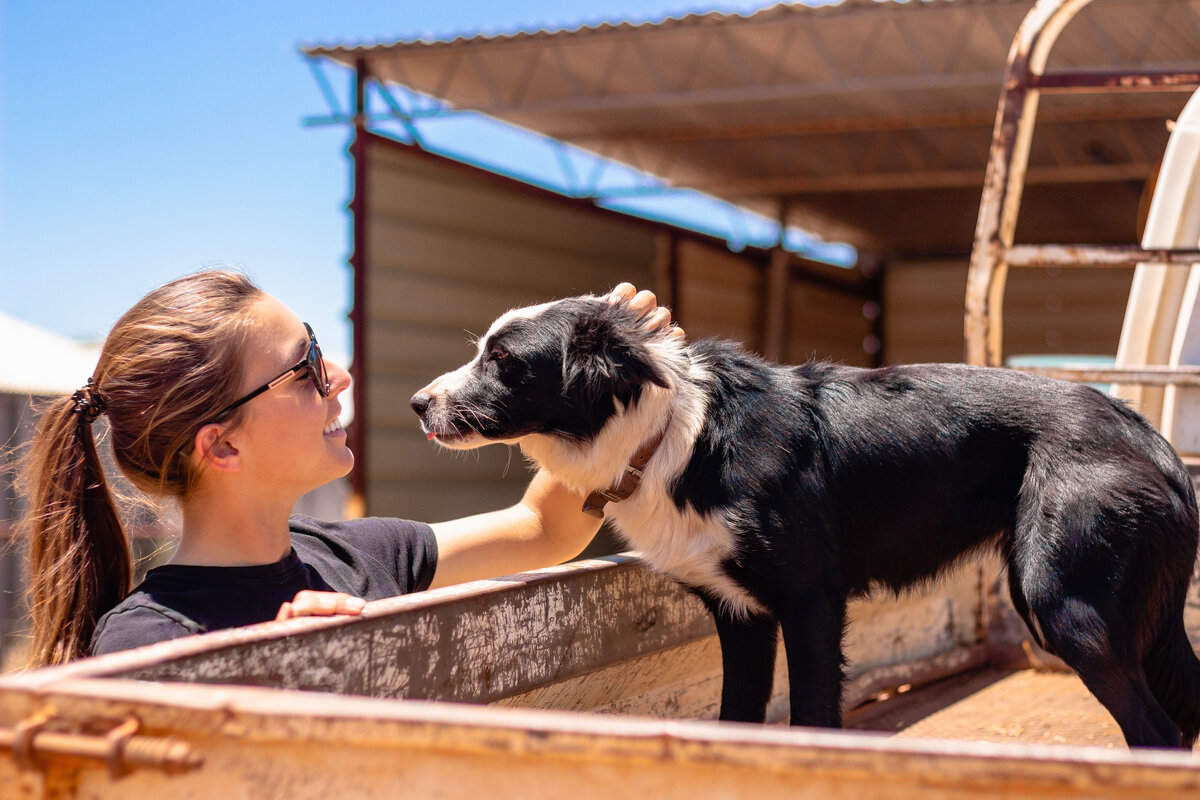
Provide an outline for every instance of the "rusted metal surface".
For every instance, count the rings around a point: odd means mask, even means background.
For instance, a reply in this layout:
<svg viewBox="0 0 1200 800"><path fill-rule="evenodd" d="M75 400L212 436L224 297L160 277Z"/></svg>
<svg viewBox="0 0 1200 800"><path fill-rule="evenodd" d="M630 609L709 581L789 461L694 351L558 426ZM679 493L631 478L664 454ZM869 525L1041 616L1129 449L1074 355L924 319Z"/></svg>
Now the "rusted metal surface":
<svg viewBox="0 0 1200 800"><path fill-rule="evenodd" d="M1042 72L1050 49L1062 28L1089 0L1039 0L1021 24L1010 51L988 159L968 274L965 317L966 359L969 364L996 366L1002 364L1002 309L1007 270L1006 252L1012 245L1025 177L1039 95L1038 90L1030 88L1031 76Z"/></svg>
<svg viewBox="0 0 1200 800"><path fill-rule="evenodd" d="M1049 53L1062 28L1091 0L1040 0L1024 19L1011 48L990 151L969 271L965 311L966 361L971 364L997 366L1003 364L1003 299L1008 267L1012 266L1033 267L1098 266L1127 268L1141 263L1190 264L1196 260L1197 251L1145 251L1137 247L1106 248L1077 245L1014 248L1014 237L1040 92L1067 93L1114 91L1176 91L1200 88L1200 71L1043 72ZM1142 373L1132 372L1117 377L1091 378L1076 370L1059 370L1057 376L1072 380L1120 380L1138 382ZM1144 373L1147 382L1192 385L1193 376L1165 377L1152 370Z"/></svg>
<svg viewBox="0 0 1200 800"><path fill-rule="evenodd" d="M313 618L270 623L169 642L1 680L0 684L34 688L74 677L112 677L213 684L234 683L389 698L407 698L675 717L713 718L720 707L721 657L711 618L701 602L680 587L624 555L370 603L361 618ZM946 577L934 590L850 603L845 648L850 663L845 695L849 707L894 686L931 681L984 662L981 568L970 564ZM786 661L780 648L771 720L786 720L788 688Z"/></svg>
<svg viewBox="0 0 1200 800"><path fill-rule="evenodd" d="M100 733L91 733L78 730L79 723L68 723L68 730L58 730L65 721L56 717L52 709L41 709L15 723L11 728L0 727L0 749L10 750L17 767L26 771L42 769L44 761L56 759L92 761L103 763L112 779L120 778L138 769L154 769L173 776L201 768L204 760L185 742L169 738L139 735L140 720L131 716ZM89 720L89 727L94 727L96 722Z"/></svg>
<svg viewBox="0 0 1200 800"><path fill-rule="evenodd" d="M1096 71L1092 72L1056 72L1029 76L1029 86L1041 92L1066 93L1136 91L1188 91L1200 88L1200 71L1138 71L1112 72Z"/></svg>
<svg viewBox="0 0 1200 800"><path fill-rule="evenodd" d="M36 765L0 751L0 798L194 797L255 798L440 796L445 797L611 797L614 791L656 797L732 796L841 798L1166 797L1200 790L1200 762L1187 754L1017 748L968 742L902 741L858 734L650 719L643 715L706 717L714 715L720 687L720 653L705 609L689 594L626 556L587 562L371 603L362 618L307 618L184 639L0 679L0 729L16 729L41 714L54 721L45 734L100 733L92 748L124 720L138 720L136 735L184 748L204 766L177 776L149 769L115 778L107 758L83 758L47 747L38 733ZM929 592L851 604L847 649L852 663L846 695L855 704L881 690L917 685L985 663L983 583L993 580L994 565L964 567ZM786 713L786 666L780 659L773 719ZM425 696L491 703L493 707L393 698ZM972 715L958 707L944 724L969 724ZM605 714L530 711L530 705ZM235 682L320 691L249 688Z"/></svg>
<svg viewBox="0 0 1200 800"><path fill-rule="evenodd" d="M1187 386L1200 386L1200 367L1173 367L1147 366L1131 368L1097 368L1093 366L1081 366L1064 365L1056 367L1014 367L1019 371L1063 380L1090 383L1105 383L1118 382L1162 386L1170 385Z"/></svg>
<svg viewBox="0 0 1200 800"><path fill-rule="evenodd" d="M1145 258L1134 259L1140 248L1105 249L1071 245L1058 248L1013 248L1013 242L1040 93L1135 90L1182 90L1200 86L1200 74L1193 72L1106 72L1042 74L1047 58L1060 30L1091 0L1040 0L1027 16L1014 39L993 134L969 270L965 317L966 357L967 363L995 366L1002 364L1003 298L1008 266L1065 266L1072 262L1081 266L1131 266L1143 262L1166 263L1189 263L1187 254L1144 253Z"/></svg>
<svg viewBox="0 0 1200 800"><path fill-rule="evenodd" d="M1072 245L1022 245L1010 247L1005 256L1009 267L1036 268L1069 268L1080 267L1131 268L1143 264L1155 264L1175 266L1189 266L1200 261L1200 249L1144 249L1138 246L1101 246L1076 244Z"/></svg>
<svg viewBox="0 0 1200 800"><path fill-rule="evenodd" d="M48 702L64 716L81 720L115 713L135 715L149 731L169 731L205 757L205 768L175 778L144 770L114 782L102 765L47 763L45 772L21 771L12 759L0 757L0 794L7 798L78 797L224 798L262 800L343 797L368 798L416 797L605 800L615 795L668 798L723 797L788 798L1085 798L1176 798L1200 792L1200 763L1190 754L1162 751L1129 751L884 738L876 735L716 723L667 721L328 696L238 687L196 688L120 681L69 681L37 691L0 693L0 724L8 725Z"/></svg>
<svg viewBox="0 0 1200 800"><path fill-rule="evenodd" d="M720 692L720 653L707 612L692 595L628 558L620 556L371 603L362 618L297 619L185 639L0 679L0 727L15 725L42 709L53 708L58 732L79 729L89 721L137 718L145 735L184 743L205 768L173 780L141 772L116 780L103 765L47 750L33 771L0 754L0 797L224 796L228 797L391 796L400 788L420 796L605 796L619 783L623 791L667 797L709 792L714 785L746 788L767 796L859 797L874 766L843 782L844 765L826 773L810 771L826 750L848 754L868 739L832 737L813 752L790 732L769 753L730 734L764 735L780 729L728 726L680 730L678 722L653 723L616 714L712 717ZM983 662L979 567L967 567L953 574L936 592L852 603L847 648L853 662L846 697L855 704L881 689L933 680ZM530 716L491 716L500 709L393 700L401 696L606 711L609 716L556 715L550 728ZM786 665L780 655L773 718L787 716ZM249 683L320 691L257 690L201 684ZM889 759L876 744L849 759ZM329 693L366 693L370 698L340 698Z"/></svg>
<svg viewBox="0 0 1200 800"><path fill-rule="evenodd" d="M95 659L89 672L148 680L246 684L379 697L405 697L462 702L485 703L714 634L711 619L701 603L676 584L645 569L628 557L614 557L370 603L361 617L305 621L301 624L273 623L210 634L185 643L169 643L135 663Z"/></svg>
<svg viewBox="0 0 1200 800"><path fill-rule="evenodd" d="M125 720L138 719L137 735L184 745L203 767L175 777L145 769L116 779L107 762L39 748L35 770L0 752L0 796L7 798L220 797L262 800L339 796L546 797L610 798L614 791L656 797L730 796L851 798L1006 797L1160 797L1200 790L1200 762L1185 754L1033 749L959 742L900 741L856 734L648 719L638 715L712 716L720 690L720 656L705 610L692 596L628 558L611 558L371 603L362 618L297 619L186 639L0 679L0 728L13 728L52 708L54 733L106 732ZM852 664L846 695L857 702L877 692L957 673L984 663L982 584L996 570L975 566L958 571L929 593L852 604L847 647ZM415 687L432 696L498 704L608 711L604 714L548 712L400 699ZM786 665L780 665L773 708L786 711ZM261 683L322 691L249 688L231 683Z"/></svg>

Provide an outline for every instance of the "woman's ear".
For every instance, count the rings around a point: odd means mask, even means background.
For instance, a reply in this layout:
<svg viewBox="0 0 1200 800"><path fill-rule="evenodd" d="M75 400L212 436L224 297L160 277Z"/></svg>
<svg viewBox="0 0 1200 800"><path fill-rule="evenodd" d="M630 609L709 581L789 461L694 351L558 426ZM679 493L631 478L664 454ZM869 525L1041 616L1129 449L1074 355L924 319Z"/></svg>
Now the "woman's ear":
<svg viewBox="0 0 1200 800"><path fill-rule="evenodd" d="M225 472L237 472L241 470L242 464L239 451L226 436L226 428L218 424L210 424L202 427L195 436L193 454L199 466Z"/></svg>

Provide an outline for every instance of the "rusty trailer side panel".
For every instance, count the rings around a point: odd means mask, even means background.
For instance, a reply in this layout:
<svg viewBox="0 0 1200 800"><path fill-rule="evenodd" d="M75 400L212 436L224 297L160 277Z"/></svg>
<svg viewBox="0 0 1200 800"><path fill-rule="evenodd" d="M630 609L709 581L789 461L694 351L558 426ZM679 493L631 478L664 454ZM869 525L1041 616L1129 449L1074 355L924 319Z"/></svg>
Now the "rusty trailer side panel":
<svg viewBox="0 0 1200 800"><path fill-rule="evenodd" d="M403 698L689 718L715 718L720 701L721 657L711 617L700 601L672 581L647 569L629 554L588 561L370 603L360 618L312 618L270 623L172 641L19 676L0 683L36 687L69 678L98 677L213 684L230 683L381 698ZM846 701L852 706L887 688L937 679L984 663L981 566L969 565L938 585L937 591L851 604L847 652L851 662ZM781 649L771 718L787 719L786 665Z"/></svg>
<svg viewBox="0 0 1200 800"><path fill-rule="evenodd" d="M505 783L513 796L542 797L527 782L545 782L545 796L598 792L577 785L590 780L612 787L620 768L640 772L641 789L665 796L697 790L709 780L732 787L746 781L793 795L817 752L779 763L754 779L768 755L796 740L847 754L870 741L866 765L836 767L824 778L811 774L813 788L847 776L847 791L866 779L885 746L870 737L794 739L795 732L738 726L691 726L658 718L706 719L716 715L720 689L720 655L710 617L696 597L624 555L371 603L361 618L306 618L198 636L0 679L0 746L0 797L125 796L136 788L160 796L326 796L341 781L365 797L419 785L421 794L452 797L476 795L491 782ZM848 649L855 660L846 697L853 704L884 688L936 679L983 663L980 569L975 565L957 573L935 593L854 604ZM786 668L781 659L772 715L787 718ZM125 765L121 730L142 755L137 770ZM170 752L187 768L170 769L149 756ZM597 714L530 716L531 709L548 709ZM429 703L402 697L476 704ZM488 796L509 796L494 785Z"/></svg>
<svg viewBox="0 0 1200 800"><path fill-rule="evenodd" d="M1177 797L1200 791L1200 763L1191 754L943 741L708 722L718 704L720 660L710 621L700 602L626 555L370 603L362 618L305 618L198 636L5 678L0 685L0 798L212 797L239 798L393 797L401 791L420 797L609 798L615 791L653 797L733 796L822 798ZM972 564L929 594L854 603L848 648L857 665L851 668L848 700L853 704L880 689L959 673L985 660L981 579L995 568ZM776 718L786 714L786 680L780 680L773 707Z"/></svg>
<svg viewBox="0 0 1200 800"><path fill-rule="evenodd" d="M420 797L606 800L615 795L663 798L727 797L786 798L1092 798L1096 797L1177 798L1200 793L1200 771L1188 754L1006 746L975 743L899 741L872 736L741 725L669 721L347 697L239 687L193 687L89 679L69 680L41 689L11 689L0 694L0 718L6 723L52 707L59 725L136 718L148 735L168 735L189 747L204 763L182 775L144 769L113 779L102 761L46 760L36 769L21 769L12 758L0 758L0 793L6 798L81 797L221 798L259 800L343 797L368 798Z"/></svg>
<svg viewBox="0 0 1200 800"><path fill-rule="evenodd" d="M203 635L4 678L0 685L0 798L221 797L227 798L392 797L402 790L421 797L611 797L614 791L657 797L725 796L850 798L1175 797L1200 791L1200 763L1190 754L927 740L708 722L719 701L720 659L710 620L699 600L625 555L370 603L361 618L304 618ZM853 704L878 690L959 673L985 661L984 576L994 577L994 565L968 565L930 593L854 603L848 650L853 659L847 700ZM786 713L786 681L781 674L772 710L778 719Z"/></svg>

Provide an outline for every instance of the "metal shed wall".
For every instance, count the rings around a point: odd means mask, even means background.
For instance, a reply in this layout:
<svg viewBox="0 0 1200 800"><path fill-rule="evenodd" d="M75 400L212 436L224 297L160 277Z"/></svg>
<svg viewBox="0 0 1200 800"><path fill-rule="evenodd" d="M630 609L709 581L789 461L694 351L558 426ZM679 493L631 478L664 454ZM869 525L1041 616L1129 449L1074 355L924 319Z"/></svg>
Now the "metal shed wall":
<svg viewBox="0 0 1200 800"><path fill-rule="evenodd" d="M623 279L651 287L657 237L652 227L627 217L576 204L411 149L380 137L368 136L363 252L360 263L365 285L358 302L364 303L365 369L365 409L357 412L370 433L365 442L367 468L363 485L367 513L437 520L499 508L517 501L528 479L519 456L500 446L465 455L442 451L425 441L408 406L409 398L432 378L467 361L473 352L469 334L483 334L493 319L506 310L552 298L591 292L602 293Z"/></svg>
<svg viewBox="0 0 1200 800"><path fill-rule="evenodd" d="M1010 271L1005 296L1005 351L1009 356L1055 354L1115 356L1133 275L1132 269L1089 269L1022 269ZM890 263L884 282L884 338L888 363L963 360L961 331L967 272L965 260L949 259Z"/></svg>
<svg viewBox="0 0 1200 800"><path fill-rule="evenodd" d="M718 337L741 341L750 351L764 352L764 307L768 304L766 273L769 259L766 253L751 251L735 253L702 241L686 240L678 243L674 261L679 295L674 300L677 315L686 328L690 338ZM830 359L853 365L868 366L872 357L863 349L863 340L871 334L871 322L862 314L868 290L859 271L814 264L793 258L790 263L791 277L788 286L787 314L781 360L792 364L814 358Z"/></svg>
<svg viewBox="0 0 1200 800"><path fill-rule="evenodd" d="M741 254L693 241L683 241L677 246L676 261L678 285L677 312L686 327L689 338L717 337L737 340L756 352L762 349L762 303L765 287L763 267Z"/></svg>
<svg viewBox="0 0 1200 800"><path fill-rule="evenodd" d="M866 287L857 290L834 283L819 282L811 277L807 280L793 280L788 287L789 298L788 302L787 339L783 360L789 363L797 363L813 359L827 359L853 366L873 366L873 354L864 350L864 341L872 335L871 323L864 314L864 307L869 298L865 295Z"/></svg>

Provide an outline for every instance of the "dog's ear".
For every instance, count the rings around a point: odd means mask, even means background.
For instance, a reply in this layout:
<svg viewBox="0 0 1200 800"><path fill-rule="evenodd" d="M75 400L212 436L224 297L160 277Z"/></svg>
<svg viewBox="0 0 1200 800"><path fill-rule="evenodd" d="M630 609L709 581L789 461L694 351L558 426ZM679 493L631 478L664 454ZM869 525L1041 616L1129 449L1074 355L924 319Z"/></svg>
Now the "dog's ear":
<svg viewBox="0 0 1200 800"><path fill-rule="evenodd" d="M667 383L662 371L656 363L652 351L647 345L654 335L641 329L636 315L624 308L593 302L577 316L565 347L564 370L564 384L570 392L577 393L584 405L593 409L612 397L627 407L637 403L644 388L650 383L666 388Z"/></svg>

